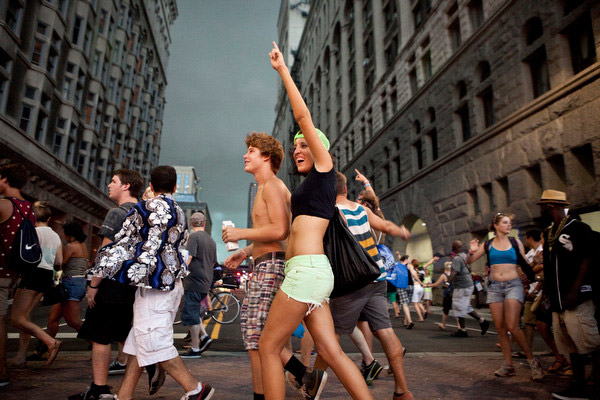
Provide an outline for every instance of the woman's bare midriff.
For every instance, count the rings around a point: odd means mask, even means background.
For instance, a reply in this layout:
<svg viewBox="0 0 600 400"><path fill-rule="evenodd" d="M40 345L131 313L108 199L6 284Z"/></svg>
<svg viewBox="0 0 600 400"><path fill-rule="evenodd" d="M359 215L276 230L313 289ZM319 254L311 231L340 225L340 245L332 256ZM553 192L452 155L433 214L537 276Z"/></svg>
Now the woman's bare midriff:
<svg viewBox="0 0 600 400"><path fill-rule="evenodd" d="M496 281L501 281L499 282L507 281L519 278L519 274L518 274L516 264L496 264L491 266L490 279Z"/></svg>
<svg viewBox="0 0 600 400"><path fill-rule="evenodd" d="M305 215L300 215L294 219L291 227L286 254L286 259L288 260L296 256L301 255L324 254L323 243L323 237L329 223L329 220L317 217Z"/></svg>

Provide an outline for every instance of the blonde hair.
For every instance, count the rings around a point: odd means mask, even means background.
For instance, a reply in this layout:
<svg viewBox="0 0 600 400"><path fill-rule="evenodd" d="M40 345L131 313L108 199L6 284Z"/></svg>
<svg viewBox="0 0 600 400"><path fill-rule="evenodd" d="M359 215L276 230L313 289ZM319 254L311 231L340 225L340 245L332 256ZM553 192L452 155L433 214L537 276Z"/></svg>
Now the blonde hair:
<svg viewBox="0 0 600 400"><path fill-rule="evenodd" d="M444 264L444 270L449 269L453 268L452 267L452 262L450 261L446 261Z"/></svg>
<svg viewBox="0 0 600 400"><path fill-rule="evenodd" d="M36 201L33 205L34 214L37 221L40 222L44 223L48 222L48 221L52 215L52 211L48 203L44 201Z"/></svg>

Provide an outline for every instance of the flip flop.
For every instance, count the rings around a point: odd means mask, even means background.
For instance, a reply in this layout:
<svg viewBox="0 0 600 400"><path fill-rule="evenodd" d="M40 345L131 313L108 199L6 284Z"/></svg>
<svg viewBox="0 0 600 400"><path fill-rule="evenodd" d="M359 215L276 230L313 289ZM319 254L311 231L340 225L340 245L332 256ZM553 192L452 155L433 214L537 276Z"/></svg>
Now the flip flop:
<svg viewBox="0 0 600 400"><path fill-rule="evenodd" d="M56 358L57 355L59 351L59 349L62 343L63 342L59 340L55 340L54 344L48 351L48 358L45 364L46 366L50 366Z"/></svg>

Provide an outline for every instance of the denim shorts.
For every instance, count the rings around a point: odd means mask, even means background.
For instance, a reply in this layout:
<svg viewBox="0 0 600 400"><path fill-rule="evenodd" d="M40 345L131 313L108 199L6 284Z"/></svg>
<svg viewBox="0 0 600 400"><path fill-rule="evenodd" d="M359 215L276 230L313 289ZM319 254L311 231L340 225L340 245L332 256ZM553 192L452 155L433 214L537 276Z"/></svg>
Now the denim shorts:
<svg viewBox="0 0 600 400"><path fill-rule="evenodd" d="M508 299L518 300L522 305L524 302L524 287L520 278L516 278L508 281L496 281L490 280L490 284L488 288L487 297L487 304L494 303L503 302Z"/></svg>
<svg viewBox="0 0 600 400"><path fill-rule="evenodd" d="M288 296L297 301L309 304L309 308L307 315L315 308L322 305L323 301L329 302L329 296L333 289L334 281L334 276L327 255L302 255L296 256L287 261L285 265L285 277L280 289Z"/></svg>
<svg viewBox="0 0 600 400"><path fill-rule="evenodd" d="M203 293L191 290L185 290L183 297L183 305L181 309L181 317L182 325L187 326L200 325L200 319L201 305L202 301L207 295L207 293Z"/></svg>
<svg viewBox="0 0 600 400"><path fill-rule="evenodd" d="M81 301L85 297L86 293L86 277L74 277L72 278L66 277L62 279L63 286L66 288L68 294L67 301Z"/></svg>

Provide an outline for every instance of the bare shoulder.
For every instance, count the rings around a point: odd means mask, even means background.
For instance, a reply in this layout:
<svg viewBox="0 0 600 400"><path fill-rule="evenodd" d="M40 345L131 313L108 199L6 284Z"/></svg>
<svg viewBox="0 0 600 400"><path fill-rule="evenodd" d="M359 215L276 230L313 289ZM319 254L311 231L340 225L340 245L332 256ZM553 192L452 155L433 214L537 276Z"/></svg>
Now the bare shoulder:
<svg viewBox="0 0 600 400"><path fill-rule="evenodd" d="M4 222L6 220L12 215L13 209L13 202L7 199L0 199L0 222Z"/></svg>
<svg viewBox="0 0 600 400"><path fill-rule="evenodd" d="M288 199L291 195L289 190L282 180L275 176L267 181L264 185L263 191L265 195L272 196L278 196L276 197L282 196Z"/></svg>

